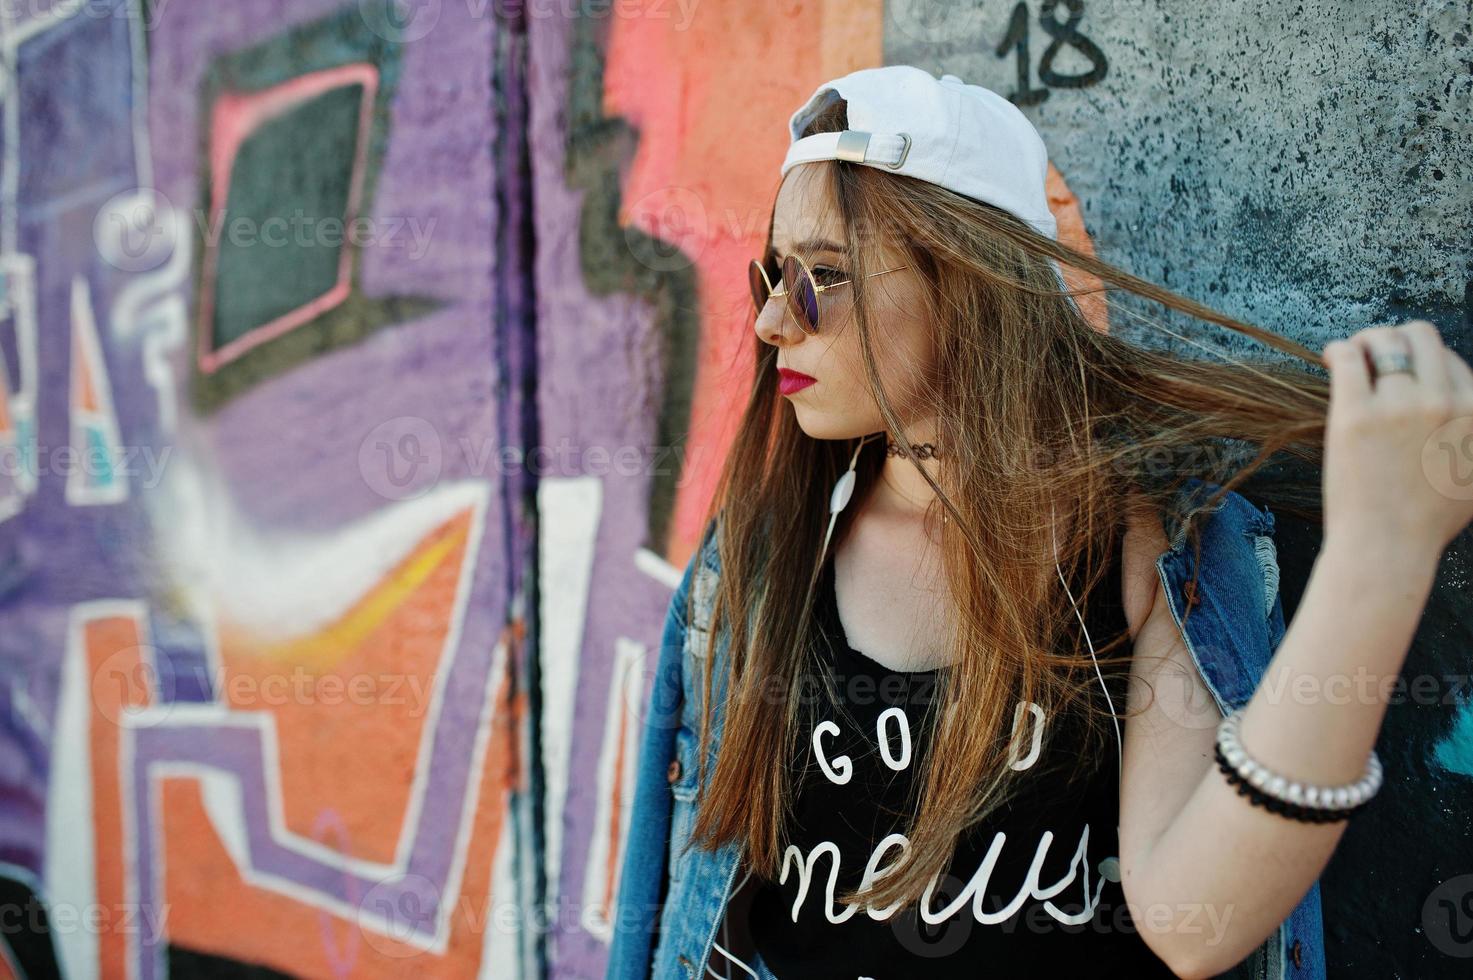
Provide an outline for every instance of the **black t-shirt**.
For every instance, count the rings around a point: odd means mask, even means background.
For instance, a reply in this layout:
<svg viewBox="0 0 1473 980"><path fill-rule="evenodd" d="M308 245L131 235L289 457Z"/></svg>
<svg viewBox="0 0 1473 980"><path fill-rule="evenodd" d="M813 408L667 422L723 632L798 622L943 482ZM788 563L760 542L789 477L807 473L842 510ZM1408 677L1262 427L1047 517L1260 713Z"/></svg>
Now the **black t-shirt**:
<svg viewBox="0 0 1473 980"><path fill-rule="evenodd" d="M837 713L822 692L807 697L795 771L801 772L780 882L763 881L754 895L750 915L751 932L765 964L778 978L875 978L1014 976L1173 977L1140 936L1118 881L1118 754L1112 723L1104 718L1105 742L1093 748L1094 759L1076 770L1072 757L1084 740L1076 713L1066 711L1053 742L1039 739L1042 709L1020 701L1013 717L1035 737L1012 765L1031 770L1013 800L962 835L947 874L935 883L927 908L934 923L922 917L915 902L878 920L863 905L850 910L833 899L862 880L868 862L878 874L899 858L902 834L914 809L911 785L925 760L924 723L940 703L935 688L938 671L893 671L848 645L837 613L831 555L825 560L816 613L827 651L824 659L842 703ZM1119 547L1090 604L1085 619L1096 647L1125 626L1120 600ZM1125 713L1127 671L1119 664L1105 673L1117 714ZM1092 689L1099 705L1106 703L1097 681Z"/></svg>

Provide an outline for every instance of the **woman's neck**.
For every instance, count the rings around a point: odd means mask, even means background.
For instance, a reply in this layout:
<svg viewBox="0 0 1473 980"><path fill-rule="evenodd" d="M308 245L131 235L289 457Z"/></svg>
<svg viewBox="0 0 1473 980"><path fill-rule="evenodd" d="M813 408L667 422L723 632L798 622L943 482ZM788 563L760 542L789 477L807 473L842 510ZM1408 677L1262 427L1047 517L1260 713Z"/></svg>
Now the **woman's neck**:
<svg viewBox="0 0 1473 980"><path fill-rule="evenodd" d="M940 460L935 458L912 458L900 455L886 456L875 488L873 503L894 514L922 517L937 496L917 468L918 464L934 480L940 480ZM911 427L904 434L903 448L909 450L909 446L931 443L939 454L944 454L945 448L937 443L934 424L928 424Z"/></svg>

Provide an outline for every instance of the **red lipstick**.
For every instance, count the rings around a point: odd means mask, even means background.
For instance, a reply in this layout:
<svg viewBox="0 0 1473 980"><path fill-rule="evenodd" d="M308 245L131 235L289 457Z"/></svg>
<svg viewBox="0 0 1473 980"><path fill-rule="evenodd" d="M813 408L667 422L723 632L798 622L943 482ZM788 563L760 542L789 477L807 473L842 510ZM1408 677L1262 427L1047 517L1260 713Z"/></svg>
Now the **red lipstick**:
<svg viewBox="0 0 1473 980"><path fill-rule="evenodd" d="M778 368L779 379L779 390L782 395L790 395L816 382L817 379L802 373L785 368Z"/></svg>

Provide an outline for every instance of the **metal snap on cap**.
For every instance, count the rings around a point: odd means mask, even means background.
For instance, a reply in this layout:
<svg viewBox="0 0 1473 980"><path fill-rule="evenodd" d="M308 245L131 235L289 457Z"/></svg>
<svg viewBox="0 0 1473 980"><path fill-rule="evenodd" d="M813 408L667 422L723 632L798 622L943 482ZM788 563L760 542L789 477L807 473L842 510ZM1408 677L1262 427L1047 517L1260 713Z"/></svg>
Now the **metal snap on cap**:
<svg viewBox="0 0 1473 980"><path fill-rule="evenodd" d="M907 133L899 133L903 140L903 146L899 158L892 164L887 165L890 169L897 170L903 165L905 161L911 146L911 136Z"/></svg>
<svg viewBox="0 0 1473 980"><path fill-rule="evenodd" d="M667 769L667 778L669 783L674 783L679 780L681 773L681 765L679 760L672 760Z"/></svg>
<svg viewBox="0 0 1473 980"><path fill-rule="evenodd" d="M836 143L835 158L841 160L856 163L864 163L870 140L871 133L855 130L845 130L840 132Z"/></svg>

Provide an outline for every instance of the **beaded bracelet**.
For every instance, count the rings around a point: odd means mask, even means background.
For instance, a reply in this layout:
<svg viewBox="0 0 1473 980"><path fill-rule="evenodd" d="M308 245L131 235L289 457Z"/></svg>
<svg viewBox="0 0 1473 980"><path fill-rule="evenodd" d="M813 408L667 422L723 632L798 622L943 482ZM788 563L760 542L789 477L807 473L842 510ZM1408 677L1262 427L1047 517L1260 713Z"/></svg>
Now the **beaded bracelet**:
<svg viewBox="0 0 1473 980"><path fill-rule="evenodd" d="M1333 787L1309 785L1290 780L1269 770L1251 758L1241 744L1239 733L1242 708L1233 711L1219 723L1215 756L1218 767L1233 785L1254 804L1286 817L1304 822L1321 823L1346 819L1362 810L1381 787L1384 775L1381 763L1374 750L1370 753L1366 774L1354 783Z"/></svg>

